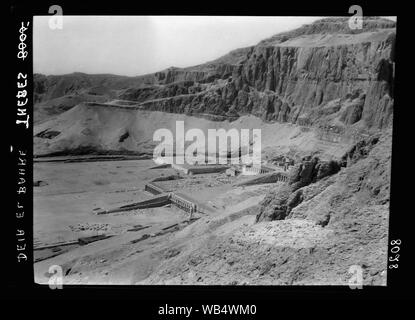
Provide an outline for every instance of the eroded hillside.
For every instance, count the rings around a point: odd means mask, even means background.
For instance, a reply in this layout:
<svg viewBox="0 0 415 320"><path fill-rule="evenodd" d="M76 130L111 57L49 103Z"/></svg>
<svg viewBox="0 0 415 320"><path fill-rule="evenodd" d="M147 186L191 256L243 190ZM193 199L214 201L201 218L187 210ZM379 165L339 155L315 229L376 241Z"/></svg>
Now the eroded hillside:
<svg viewBox="0 0 415 320"><path fill-rule="evenodd" d="M176 121L184 121L185 129L198 128L206 133L208 129L260 128L262 133L262 156L267 162L284 155L296 160L286 183L270 184L254 192L236 184L229 190L213 197L218 209L215 215L203 215L196 221L171 234L154 235L136 242L109 244L99 252L87 248L80 254L63 255L56 260L67 268L67 283L206 284L348 284L350 266L357 265L363 269L364 284L386 285L387 251L394 92L394 70L395 22L379 18L365 18L363 30L349 30L347 18L328 18L264 40L254 46L236 50L214 61L187 68L171 68L152 74L135 77L75 74L60 76L36 75L35 80L35 112L34 149L37 156L91 153L137 153L151 156L154 149L153 132L160 127L174 131ZM97 262L106 260L105 269Z"/></svg>

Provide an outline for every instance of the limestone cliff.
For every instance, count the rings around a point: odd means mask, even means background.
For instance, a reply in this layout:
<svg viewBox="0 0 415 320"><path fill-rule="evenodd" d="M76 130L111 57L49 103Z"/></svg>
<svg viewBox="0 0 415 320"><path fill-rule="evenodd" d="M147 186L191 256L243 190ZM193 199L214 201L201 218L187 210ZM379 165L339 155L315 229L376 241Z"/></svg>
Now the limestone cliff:
<svg viewBox="0 0 415 320"><path fill-rule="evenodd" d="M394 51L396 30L395 22L384 19L365 17L363 30L351 30L348 26L348 18L333 18L323 19L292 31L276 35L254 46L236 50L221 58L201 65L187 68L171 68L152 74L135 77L124 77L108 75L91 75L77 74L62 76L49 76L35 75L35 101L43 101L79 92L136 101L145 109L193 115L204 114L218 115L232 119L242 115L251 114L268 121L289 122L305 125L331 124L343 131L352 125L372 129L380 129L391 125L393 105Z"/></svg>

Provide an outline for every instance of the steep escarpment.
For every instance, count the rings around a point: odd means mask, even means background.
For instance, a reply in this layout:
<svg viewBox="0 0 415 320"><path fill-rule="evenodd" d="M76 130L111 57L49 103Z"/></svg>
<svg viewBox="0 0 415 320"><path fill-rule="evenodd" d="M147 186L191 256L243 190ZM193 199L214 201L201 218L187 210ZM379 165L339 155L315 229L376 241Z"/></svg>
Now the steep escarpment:
<svg viewBox="0 0 415 320"><path fill-rule="evenodd" d="M353 124L361 120L366 127L381 128L390 126L393 106L393 79L395 31L393 22L380 19L369 20L360 33L347 32L348 19L327 19L260 43L256 46L245 49L245 53L235 64L220 68L209 74L194 76L190 68L185 73L177 71L169 74L170 79L192 79L191 82L182 83L179 91L180 99L171 90L171 85L156 89L152 99L147 90L130 88L122 97L146 102L145 107L153 110L182 112L191 114L204 113L241 115L252 114L265 120L296 123L301 122L314 123L323 115L338 113L332 120L333 124L344 126ZM333 101L337 101L338 108L323 109ZM354 101L353 107L349 107L356 92L360 101Z"/></svg>
<svg viewBox="0 0 415 320"><path fill-rule="evenodd" d="M144 109L192 115L209 114L232 118L248 114L257 116L264 120L320 126L322 122L336 127L342 132L351 126L373 129L385 128L391 124L393 105L395 22L384 19L367 17L361 30L350 30L347 18L332 18L324 19L289 32L283 33L262 41L256 46L236 50L214 61L188 68L171 68L152 74L135 77L126 77L103 75L73 75L50 77L38 75L35 79L35 96L37 101L43 101L71 93L78 93L86 88L93 89L97 95L139 102Z"/></svg>

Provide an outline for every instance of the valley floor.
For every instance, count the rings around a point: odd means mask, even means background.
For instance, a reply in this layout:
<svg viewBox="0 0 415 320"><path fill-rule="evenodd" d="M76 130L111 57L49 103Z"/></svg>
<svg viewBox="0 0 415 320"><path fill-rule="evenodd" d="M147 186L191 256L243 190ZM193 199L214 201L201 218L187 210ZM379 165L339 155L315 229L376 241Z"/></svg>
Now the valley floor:
<svg viewBox="0 0 415 320"><path fill-rule="evenodd" d="M34 190L34 229L36 282L45 283L49 266L57 264L62 266L86 260L92 260L77 271L71 266L65 281L80 283L131 283L130 274L123 272L114 277L112 270L122 262L130 261L136 251L143 247L156 248L170 243L172 236L182 229L187 230L188 223L198 225L212 219L219 219L229 214L258 204L264 197L267 185L244 187L233 187L232 183L241 180L235 177L228 177L224 174L211 174L187 176L180 180L167 182L176 190L188 195L205 204L211 210L193 217L197 219L189 221L189 214L172 205L156 208L140 209L115 213L97 215L96 210L116 207L151 198L153 196L144 190L145 183L159 176L178 174L172 169L149 170L154 164L152 160L141 160L78 162L66 163L57 159L48 159L53 161L35 162L34 179L37 185ZM76 244L78 238L104 235L112 237L82 246ZM148 239L140 241L142 235L150 235ZM105 273L101 274L101 268Z"/></svg>
<svg viewBox="0 0 415 320"><path fill-rule="evenodd" d="M349 269L351 265L376 265L376 272L365 277L365 284L386 285L386 273L382 262L387 246L387 238L376 236L373 241L357 242L350 233L343 233L338 229L320 225L299 215L290 219L255 223L255 216L259 213L260 203L270 189L276 191L283 186L284 182L247 186L235 186L244 177L229 177L224 173L183 176L181 180L168 181L177 191L190 195L211 209L195 215L189 221L189 214L172 205L156 208L142 209L97 215L96 210L122 206L150 198L151 194L144 191L144 184L157 177L178 174L172 169L148 169L154 165L153 160L127 160L123 161L66 162L35 162L34 179L38 186L34 187L34 240L37 248L64 242L75 241L82 236L107 235L111 237L83 245L58 246L51 249L35 250L35 282L47 285L50 274L48 270L54 264L63 267L63 284L142 284L271 285L348 285L351 276ZM380 221L388 221L388 207L380 206L373 211L382 216Z"/></svg>

